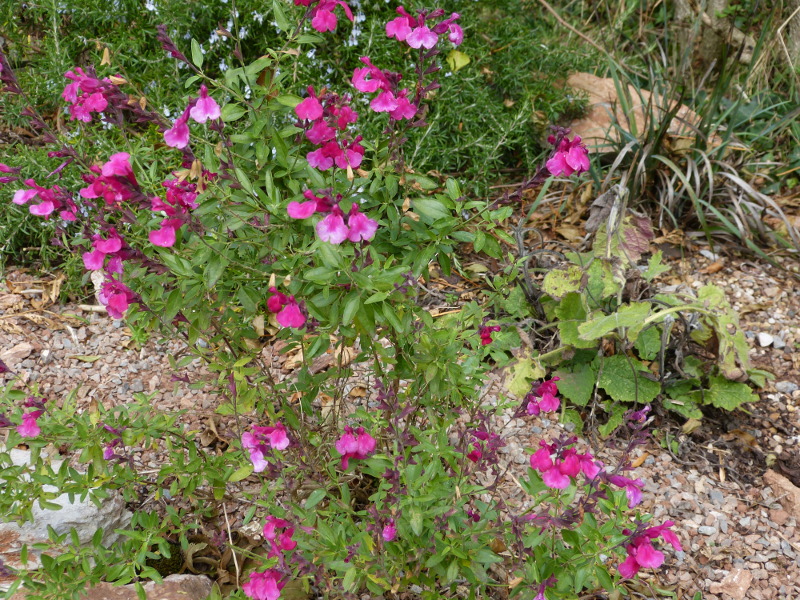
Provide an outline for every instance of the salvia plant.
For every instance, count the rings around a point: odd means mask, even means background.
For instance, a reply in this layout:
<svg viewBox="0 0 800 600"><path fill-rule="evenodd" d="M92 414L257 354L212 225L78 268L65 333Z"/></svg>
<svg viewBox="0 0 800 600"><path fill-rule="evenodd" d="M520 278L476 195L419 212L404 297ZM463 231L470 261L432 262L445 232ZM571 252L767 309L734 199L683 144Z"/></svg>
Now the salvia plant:
<svg viewBox="0 0 800 600"><path fill-rule="evenodd" d="M449 315L436 315L425 308L425 283L434 267L447 275L460 266L455 249L461 242L500 259L501 243L515 242L499 225L514 213L514 195L490 202L466 198L454 180L440 184L408 167L403 149L410 129L426 127L425 115L436 98L441 53L465 37L458 14L403 9L385 27L386 36L409 60L405 72L389 72L366 56L353 66L352 79L329 89L306 87L293 79L293 61L352 14L345 0L294 0L295 9L274 1L272 14L286 41L251 63L228 69L219 81L206 76L198 42L183 50L162 27L158 41L186 74L187 101L168 119L152 109L126 78L85 66L68 70L62 95L72 131L97 142L92 155L79 151L74 136L55 131L31 106L26 115L50 148L55 167L44 177L26 165L0 165L3 183L13 184L12 202L45 219L56 240L78 254L98 285L97 298L111 317L160 336L183 339L190 354L172 362L176 380L191 382L182 369L197 357L207 364L230 427L226 452L207 453L179 423L179 415L158 413L144 394L112 409L77 410L75 394L57 402L14 379L10 367L0 363L0 373L9 378L0 426L9 429L7 449L24 443L31 449L31 465L18 466L0 452L3 514L29 520L34 502L51 509L59 492L100 501L117 489L136 511L120 545L104 549L101 531L87 546L69 534L51 533L52 543L23 550L23 564L34 551L42 569L15 571L33 597L66 598L103 579L123 583L161 578L152 561L199 547L192 537L215 521L218 535L203 544L234 552L235 577L218 577L226 591L262 600L299 593L348 598L358 593L482 597L500 585L521 598L568 598L599 587L611 591L642 570L662 566L664 544L682 549L669 521L655 525L637 511L645 483L631 472L633 450L646 441L648 407L624 411L617 420L619 436L628 440L612 464L604 464L567 429L530 449L530 470L516 483L525 493L524 503L510 502L502 494L504 433L496 424L504 411L524 420L562 410L559 376L526 378L518 398L481 402L496 338L505 327L472 301ZM620 280L606 260L588 278L595 305L590 314L580 297L583 275L570 268L554 270L530 305L564 318L564 343L586 350L621 324L599 313L617 307L633 344L648 320L657 324L676 311L668 307L649 317L651 305L611 306L617 288L602 288L603 268ZM581 139L554 127L551 153L522 188L587 171L591 165ZM263 544L237 544L216 508L235 499L249 505L244 522L258 522ZM264 337L281 341L286 351L298 352L302 363L290 379L277 379L263 358ZM377 140L359 135L359 111L385 112L386 128ZM7 59L0 53L3 92L27 100ZM357 377L369 391L363 403L348 398L344 386ZM158 469L144 469L143 451L156 450L168 457ZM52 448L66 448L75 461L53 466ZM311 363L328 352L337 360L321 373ZM114 149L101 142L109 130L125 133ZM508 269L515 279L526 264L523 256ZM574 389L577 366L562 374ZM146 498L158 498L163 509L154 512Z"/></svg>

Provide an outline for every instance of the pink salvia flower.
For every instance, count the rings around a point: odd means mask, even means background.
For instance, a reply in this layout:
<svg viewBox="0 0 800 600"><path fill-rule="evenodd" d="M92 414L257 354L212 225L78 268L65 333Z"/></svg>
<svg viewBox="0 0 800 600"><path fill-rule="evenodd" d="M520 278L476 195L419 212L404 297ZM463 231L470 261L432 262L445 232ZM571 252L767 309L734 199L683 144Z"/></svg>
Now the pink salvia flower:
<svg viewBox="0 0 800 600"><path fill-rule="evenodd" d="M188 119L188 115L185 111L184 114L175 121L172 128L165 131L163 135L166 144L171 147L179 149L183 149L188 145L190 136L190 131L187 123Z"/></svg>
<svg viewBox="0 0 800 600"><path fill-rule="evenodd" d="M391 38L393 37L400 41L405 41L412 30L407 17L401 16L387 22L385 29L387 37Z"/></svg>
<svg viewBox="0 0 800 600"><path fill-rule="evenodd" d="M390 519L388 523L383 527L382 532L382 537L385 542L390 542L395 540L397 535L397 530L394 519Z"/></svg>
<svg viewBox="0 0 800 600"><path fill-rule="evenodd" d="M221 113L220 107L214 99L209 96L207 88L203 83L200 88L199 97L195 105L190 109L190 117L199 123L205 123L208 119L215 120L219 118Z"/></svg>
<svg viewBox="0 0 800 600"><path fill-rule="evenodd" d="M118 319L122 319L129 306L132 302L136 301L137 297L129 288L119 281L113 278L108 278L104 282L98 295L98 299L102 305L106 306L108 314L113 318Z"/></svg>
<svg viewBox="0 0 800 600"><path fill-rule="evenodd" d="M321 103L314 93L313 88L309 87L309 91L310 95L298 104L294 110L299 119L315 121L323 116L323 109Z"/></svg>
<svg viewBox="0 0 800 600"><path fill-rule="evenodd" d="M344 221L342 211L336 206L332 212L319 222L316 226L316 232L321 240L335 245L343 242L349 236L349 230Z"/></svg>
<svg viewBox="0 0 800 600"><path fill-rule="evenodd" d="M394 120L411 119L417 114L417 107L407 98L408 90L404 89L396 96L395 100L397 106L394 110L390 111L390 115Z"/></svg>
<svg viewBox="0 0 800 600"><path fill-rule="evenodd" d="M22 418L22 422L17 428L17 433L23 437L30 438L36 437L42 432L36 420L44 413L40 410L33 411L23 414Z"/></svg>
<svg viewBox="0 0 800 600"><path fill-rule="evenodd" d="M438 36L430 29L424 25L414 28L407 36L405 41L411 48L418 49L422 47L429 49L433 48L438 41Z"/></svg>
<svg viewBox="0 0 800 600"><path fill-rule="evenodd" d="M375 112L389 112L396 111L399 107L398 102L394 94L388 90L383 90L371 101L370 108Z"/></svg>
<svg viewBox="0 0 800 600"><path fill-rule="evenodd" d="M458 25L454 23L449 25L449 31L448 38L455 46L459 46L463 41L464 36L462 28Z"/></svg>
<svg viewBox="0 0 800 600"><path fill-rule="evenodd" d="M362 460L366 458L374 452L376 448L376 440L361 427L355 430L351 427L347 426L343 435L335 443L336 450L342 455L341 464L341 468L347 470L350 459L357 459Z"/></svg>
<svg viewBox="0 0 800 600"><path fill-rule="evenodd" d="M305 134L306 138L314 144L320 145L325 142L335 139L337 131L321 120L319 120L314 123L310 129L306 130Z"/></svg>
<svg viewBox="0 0 800 600"><path fill-rule="evenodd" d="M282 450L288 447L290 442L285 427L278 421L274 426L266 427L254 426L250 432L247 432L242 435L242 442L243 448L249 451L251 461L253 464L255 472L262 472L268 464L265 458L270 449L275 449Z"/></svg>
<svg viewBox="0 0 800 600"><path fill-rule="evenodd" d="M372 76L373 70L369 67L356 67L351 82L356 89L365 93L372 93L381 88L384 84L384 82ZM371 79L366 79L367 75L371 75Z"/></svg>
<svg viewBox="0 0 800 600"><path fill-rule="evenodd" d="M626 578L632 578L642 568L658 568L664 561L664 554L653 547L652 540L661 537L677 551L681 551L681 545L676 535L667 529L675 524L671 521L666 521L662 525L649 528L631 539L631 543L626 546L627 556L626 560L618 566L620 574ZM629 535L629 531L624 532Z"/></svg>
<svg viewBox="0 0 800 600"><path fill-rule="evenodd" d="M171 247L175 244L177 231L182 226L183 222L181 219L164 219L161 223L159 229L148 233L149 240L153 245L161 247Z"/></svg>
<svg viewBox="0 0 800 600"><path fill-rule="evenodd" d="M555 176L569 176L575 173L579 174L589 170L590 166L587 149L581 142L580 136L575 136L571 141L566 137L560 142L559 147L553 155L546 163L546 167L551 174Z"/></svg>
<svg viewBox="0 0 800 600"><path fill-rule="evenodd" d="M296 219L305 219L315 214L317 205L316 201L310 200L312 201L301 202L293 201L288 204L287 208L287 212L290 217Z"/></svg>
<svg viewBox="0 0 800 600"><path fill-rule="evenodd" d="M253 600L278 600L280 593L286 582L281 581L282 577L281 573L273 569L269 569L263 572L257 572L251 573L249 581L242 586L242 590L247 596Z"/></svg>
<svg viewBox="0 0 800 600"><path fill-rule="evenodd" d="M369 218L360 212L357 205L353 203L348 218L348 226L349 230L347 237L351 242L368 241L373 238L377 230L378 225L377 221Z"/></svg>
<svg viewBox="0 0 800 600"><path fill-rule="evenodd" d="M306 317L303 313L299 305L295 300L294 296L290 296L288 301L282 309L276 316L277 322L283 327L301 328L306 322Z"/></svg>
<svg viewBox="0 0 800 600"><path fill-rule="evenodd" d="M626 496L628 500L628 505L630 509L638 505L642 499L642 492L641 490L644 486L644 482L640 479L633 480L621 475L613 475L609 477L609 482L617 486L625 489Z"/></svg>

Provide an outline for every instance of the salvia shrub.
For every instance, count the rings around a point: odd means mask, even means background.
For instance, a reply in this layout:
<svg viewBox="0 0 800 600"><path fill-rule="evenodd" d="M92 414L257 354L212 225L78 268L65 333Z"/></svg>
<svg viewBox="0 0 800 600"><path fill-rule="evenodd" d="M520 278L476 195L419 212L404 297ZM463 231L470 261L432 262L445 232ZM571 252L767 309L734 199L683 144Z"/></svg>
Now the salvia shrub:
<svg viewBox="0 0 800 600"><path fill-rule="evenodd" d="M670 521L655 525L637 512L644 482L631 474L632 451L645 441L648 408L623 412L617 422L629 440L613 465L604 464L567 431L532 448L527 477L515 481L527 496L522 505L505 501L500 485L506 475L499 453L506 444L495 418L505 411L522 420L560 410L559 376L527 382L519 400L481 401L490 354L503 328L472 301L451 314L435 315L424 307L424 283L434 266L447 276L459 263L454 249L462 242L499 259L502 242L515 242L498 224L514 213L509 198L494 202L466 199L455 180L440 184L407 168L403 153L409 130L420 128L437 89L440 55L465 37L458 14L399 9L384 33L410 60L404 73L386 71L365 56L353 68L352 80L321 89L303 86L292 77L295 58L353 15L345 0L294 0L294 9L273 2L273 18L286 37L283 45L214 79L207 77L197 41L182 49L162 27L158 39L169 56L184 66L189 99L168 119L150 108L123 77L86 66L68 70L62 95L71 130L96 142L95 154L78 153L70 135L54 132L32 106L26 115L50 147L55 167L48 175L31 174L29 165L0 165L3 183L14 185L12 200L53 226L55 240L80 254L86 270L98 277L98 299L111 317L156 335L184 340L190 354L172 362L176 379L189 381L180 369L199 357L214 375L222 415L231 415L230 448L217 454L202 450L173 414L158 413L145 393L110 410L96 404L79 412L74 393L56 404L16 381L6 364L0 370L8 378L0 427L9 428L8 449L24 443L31 449L30 466L18 466L0 452L3 514L29 520L34 502L51 509L59 492L100 501L116 490L137 510L119 545L104 549L101 532L87 545L52 530L51 543L23 550L23 563L35 551L42 569L15 571L33 597L68 597L101 580L124 583L161 578L152 561L199 547L192 540L202 524L216 519L220 535L203 543L234 551L235 575L215 574L225 591L261 600L299 593L351 598L357 593L484 597L493 586L504 586L521 598L567 598L598 587L613 591L621 580L664 563L663 545L681 550ZM550 155L525 186L587 171L590 162L581 140L555 127ZM238 545L216 509L235 499L247 505L244 523L259 523L262 545ZM276 380L260 354L266 336L299 353L302 364L291 379ZM545 309L558 315L574 308L575 276L567 270L545 286L553 300ZM377 140L359 135L359 111L385 113L385 130ZM26 100L8 61L0 54L4 92ZM370 390L364 403L347 400L344 386L355 376ZM167 457L158 469L144 468L142 451L155 448ZM596 314L584 339L595 340L611 329ZM75 461L52 466L53 447L68 448ZM320 372L310 366L326 352L337 358L333 368ZM109 130L125 133L120 147L102 143ZM76 173L83 184L51 183ZM159 499L163 509L152 511L146 499Z"/></svg>

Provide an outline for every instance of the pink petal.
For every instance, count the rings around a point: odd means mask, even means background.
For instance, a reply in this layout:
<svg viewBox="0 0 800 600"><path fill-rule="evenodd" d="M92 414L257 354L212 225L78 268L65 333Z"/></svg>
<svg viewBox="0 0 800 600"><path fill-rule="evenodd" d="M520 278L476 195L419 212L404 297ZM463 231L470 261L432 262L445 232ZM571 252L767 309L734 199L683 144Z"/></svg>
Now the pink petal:
<svg viewBox="0 0 800 600"><path fill-rule="evenodd" d="M18 205L22 205L26 203L38 194L38 191L35 189L30 189L26 190L20 189L15 192L13 197L12 202Z"/></svg>
<svg viewBox="0 0 800 600"><path fill-rule="evenodd" d="M562 474L559 469L554 468L542 473L542 477L543 481L548 487L556 489L566 489L570 483L570 478L566 475Z"/></svg>
<svg viewBox="0 0 800 600"><path fill-rule="evenodd" d="M82 256L85 268L88 270L98 270L103 268L104 264L105 255L97 249L90 252L85 252Z"/></svg>
<svg viewBox="0 0 800 600"><path fill-rule="evenodd" d="M316 212L317 202L314 200L310 200L305 202L299 202L293 201L288 204L287 208L287 212L289 216L295 219L304 219L310 217Z"/></svg>
<svg viewBox="0 0 800 600"><path fill-rule="evenodd" d="M412 30L406 17L400 16L387 23L385 28L387 37L391 38L393 37L400 41L405 41L407 37L411 32Z"/></svg>
<svg viewBox="0 0 800 600"><path fill-rule="evenodd" d="M632 555L628 555L625 561L618 566L618 570L623 577L629 579L634 577L639 571L640 567L636 560Z"/></svg>
<svg viewBox="0 0 800 600"><path fill-rule="evenodd" d="M406 41L410 47L417 49L421 47L428 49L434 48L438 40L438 36L426 26L423 26L415 28L407 36Z"/></svg>
<svg viewBox="0 0 800 600"><path fill-rule="evenodd" d="M166 144L171 147L181 149L186 147L189 143L190 131L185 119L179 118L175 122L172 128L165 131L163 135Z"/></svg>
<svg viewBox="0 0 800 600"><path fill-rule="evenodd" d="M149 240L153 245L161 247L171 247L175 244L176 238L176 229L168 224L162 226L159 230L151 231L149 234Z"/></svg>
<svg viewBox="0 0 800 600"><path fill-rule="evenodd" d="M650 568L659 568L663 563L665 558L664 554L654 548L649 540L636 548L635 553L635 557L636 561L640 566Z"/></svg>
<svg viewBox="0 0 800 600"><path fill-rule="evenodd" d="M342 216L332 213L316 224L316 230L318 235L321 240L333 244L340 244L347 238L349 231L343 220Z"/></svg>
<svg viewBox="0 0 800 600"><path fill-rule="evenodd" d="M277 322L283 327L287 327L300 328L305 324L306 318L301 311L297 303L291 300L277 315L276 318Z"/></svg>

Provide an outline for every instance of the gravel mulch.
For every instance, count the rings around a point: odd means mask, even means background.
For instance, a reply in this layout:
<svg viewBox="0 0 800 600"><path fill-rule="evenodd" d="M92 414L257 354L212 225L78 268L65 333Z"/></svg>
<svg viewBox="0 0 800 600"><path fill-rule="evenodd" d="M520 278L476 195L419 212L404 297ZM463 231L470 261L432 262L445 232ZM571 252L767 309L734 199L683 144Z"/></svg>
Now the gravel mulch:
<svg viewBox="0 0 800 600"><path fill-rule="evenodd" d="M759 394L762 401L731 414L711 413L694 431L683 433L680 420L660 415L659 432L669 432L678 440L681 450L676 456L655 442L639 448L637 475L647 481L642 509L654 513L656 523L671 518L686 551L669 555L665 566L653 574L643 573L643 580L659 588L674 590L678 598L691 598L699 590L705 600L787 600L800 598L800 490L792 497L793 486L800 487L800 309L797 281L788 273L768 265L732 257L720 257L704 251L676 261L665 285L683 284L696 288L711 282L723 288L738 312L751 347L752 364L776 375ZM48 305L47 296L52 294L52 282L39 282L22 272L12 272L0 287L0 357L26 381L39 386L40 393L57 403L77 386L78 410L86 410L94 399L108 408L128 402L136 392L153 393L152 406L165 411L186 410L183 421L189 430L205 431L221 398L172 379L167 357L181 354L181 343L149 341L139 348L130 329L101 312L83 309L78 305ZM538 439L562 433L561 425L541 419L512 419L510 415L496 417L508 437L503 457L515 478L526 476L528 449L538 445ZM211 376L197 360L182 371L192 383ZM268 357L277 373L287 378L286 355L273 352ZM511 496L522 493L509 477L503 488ZM231 502L226 508L236 524L242 509ZM502 374L492 374L489 390L502 387ZM217 418L222 436L227 421Z"/></svg>

